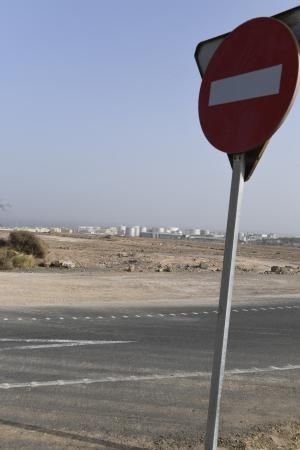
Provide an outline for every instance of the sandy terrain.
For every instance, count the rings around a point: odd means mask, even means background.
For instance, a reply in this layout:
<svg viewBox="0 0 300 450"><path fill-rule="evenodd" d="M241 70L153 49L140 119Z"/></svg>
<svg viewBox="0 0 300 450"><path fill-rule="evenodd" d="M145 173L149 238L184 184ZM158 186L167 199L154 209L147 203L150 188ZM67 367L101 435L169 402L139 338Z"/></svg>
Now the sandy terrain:
<svg viewBox="0 0 300 450"><path fill-rule="evenodd" d="M99 304L108 306L120 304L124 306L136 303L140 304L157 305L170 304L174 305L185 304L199 304L204 305L217 304L219 292L220 278L220 273L209 272L197 273L100 273L96 271L80 272L63 269L58 273L57 271L40 273L18 272L0 272L1 290L1 307L23 306L76 305L90 306ZM300 292L300 276L284 275L262 275L254 273L237 273L234 294L234 304L255 303L266 304L270 298L277 298L281 304L284 298L299 298Z"/></svg>

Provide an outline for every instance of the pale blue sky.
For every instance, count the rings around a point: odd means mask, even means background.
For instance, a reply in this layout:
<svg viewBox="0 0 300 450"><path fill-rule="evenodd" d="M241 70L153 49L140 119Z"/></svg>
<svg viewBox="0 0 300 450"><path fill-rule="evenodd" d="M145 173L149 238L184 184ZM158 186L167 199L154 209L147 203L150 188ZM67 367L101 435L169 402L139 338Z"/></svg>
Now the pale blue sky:
<svg viewBox="0 0 300 450"><path fill-rule="evenodd" d="M197 0L0 0L0 50L1 60L0 83L0 141L2 152L0 172L0 200L11 203L12 207L0 213L0 224L131 224L193 226L215 229L225 229L231 171L225 155L211 147L204 137L199 125L197 106L200 77L192 54L198 41L229 31L249 18L274 14L297 5L297 1L283 0ZM273 138L251 180L246 183L241 226L242 230L260 230L300 234L300 210L298 203L300 184L300 148L298 135L300 114L300 102L298 98L285 123Z"/></svg>

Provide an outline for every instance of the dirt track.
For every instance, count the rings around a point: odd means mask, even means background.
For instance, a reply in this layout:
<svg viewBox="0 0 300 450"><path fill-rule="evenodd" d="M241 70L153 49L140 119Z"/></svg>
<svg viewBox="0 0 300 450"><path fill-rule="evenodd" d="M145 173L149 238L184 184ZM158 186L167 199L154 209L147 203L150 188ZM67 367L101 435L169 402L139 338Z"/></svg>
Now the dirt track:
<svg viewBox="0 0 300 450"><path fill-rule="evenodd" d="M100 304L130 304L134 303L161 304L217 304L219 292L220 274L212 272L194 273L99 273L98 271L82 272L64 270L59 273L48 271L42 273L14 272L0 272L1 288L1 307L24 306L69 305L79 305L88 306ZM269 298L278 297L278 301L282 302L284 298L300 297L300 275L263 275L252 273L242 273L237 275L234 293L234 303L267 303Z"/></svg>

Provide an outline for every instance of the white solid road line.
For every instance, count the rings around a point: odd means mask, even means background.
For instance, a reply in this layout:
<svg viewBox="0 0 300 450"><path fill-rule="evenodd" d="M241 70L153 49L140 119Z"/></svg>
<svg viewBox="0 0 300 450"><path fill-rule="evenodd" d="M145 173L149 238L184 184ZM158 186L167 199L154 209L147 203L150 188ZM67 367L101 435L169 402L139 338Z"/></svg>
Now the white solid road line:
<svg viewBox="0 0 300 450"><path fill-rule="evenodd" d="M132 343L136 341L123 341L101 340L75 340L53 339L29 339L7 338L1 338L0 342L7 342L11 343L16 342L23 343L23 345L0 348L0 352L2 351L15 350L29 350L38 349L53 348L72 347L79 346L100 345L125 344ZM33 345L24 345L24 343L29 344Z"/></svg>
<svg viewBox="0 0 300 450"><path fill-rule="evenodd" d="M137 382L144 381L150 381L170 379L210 377L210 372L174 372L176 373L162 374L120 376L122 377L115 376L103 377L93 379L87 378L80 379L60 380L37 381L14 383L0 383L0 389L32 388L39 387L74 385L83 385L99 383ZM300 369L300 365L293 365L289 364L281 367L270 366L263 368L254 367L247 369L239 369L227 370L225 373L226 376L235 375L251 374L268 372L281 371L296 370Z"/></svg>
<svg viewBox="0 0 300 450"><path fill-rule="evenodd" d="M282 69L282 64L278 64L273 66L236 75L217 80L211 82L209 100L209 106L212 106L252 99L266 96L279 94Z"/></svg>

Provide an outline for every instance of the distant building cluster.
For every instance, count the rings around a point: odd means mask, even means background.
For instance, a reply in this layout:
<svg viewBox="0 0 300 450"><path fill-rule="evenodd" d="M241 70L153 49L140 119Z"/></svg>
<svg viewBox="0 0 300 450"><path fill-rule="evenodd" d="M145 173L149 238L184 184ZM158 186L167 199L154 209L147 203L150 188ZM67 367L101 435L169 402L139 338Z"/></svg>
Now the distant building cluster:
<svg viewBox="0 0 300 450"><path fill-rule="evenodd" d="M77 231L82 234L114 235L119 236L136 238L137 237L168 239L200 239L204 238L217 239L224 239L224 233L219 233L211 232L208 230L203 230L199 228L191 229L181 229L178 227L149 227L137 225L131 226L120 225L120 226L107 227L89 226L80 226Z"/></svg>
<svg viewBox="0 0 300 450"><path fill-rule="evenodd" d="M221 232L211 231L207 229L195 228L187 228L187 229L176 227L150 227L137 225L131 226L120 225L118 226L79 226L78 228L58 227L0 227L1 232L2 231L25 230L33 233L58 234L60 233L67 234L77 233L87 235L112 236L116 236L134 238L175 239L179 240L183 239L196 240L225 240L225 233ZM268 242L266 243L278 242L280 238L277 234L271 233L267 234L251 233L247 233L239 232L239 241L244 242Z"/></svg>
<svg viewBox="0 0 300 450"><path fill-rule="evenodd" d="M52 234L61 233L65 233L72 234L74 230L72 228L60 227L8 227L4 227L0 226L0 231L9 231L7 232L16 231L27 231L33 233L42 233L49 234L54 233Z"/></svg>
<svg viewBox="0 0 300 450"><path fill-rule="evenodd" d="M141 237L144 238L167 239L213 240L225 240L225 233L223 232L212 231L207 229L195 228L163 227L150 227L137 225L131 226L120 225L120 226L103 227L97 226L80 226L77 231L81 234L86 234L119 236L135 238ZM266 234L252 233L245 233L241 232L238 239L242 242L255 241L261 242L267 240L278 240L278 235L273 233Z"/></svg>

